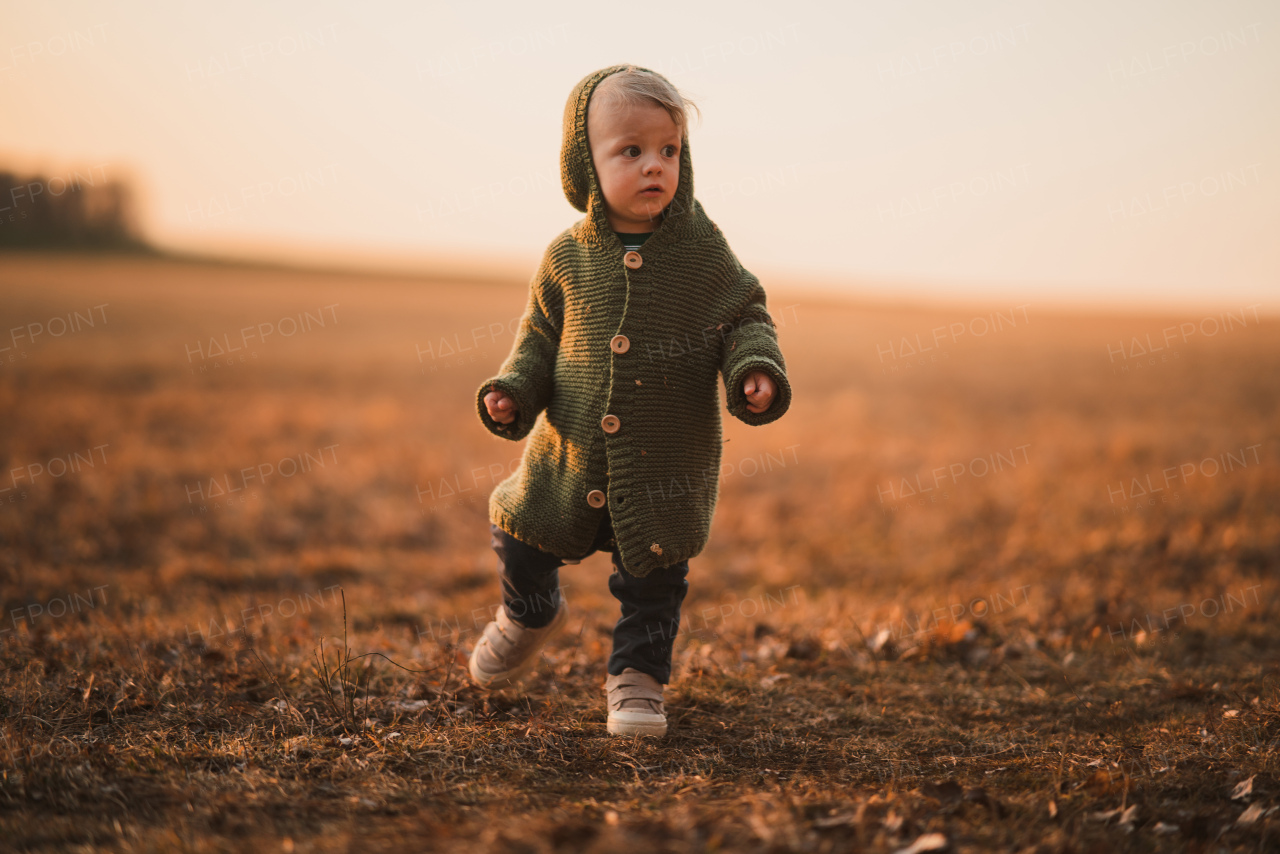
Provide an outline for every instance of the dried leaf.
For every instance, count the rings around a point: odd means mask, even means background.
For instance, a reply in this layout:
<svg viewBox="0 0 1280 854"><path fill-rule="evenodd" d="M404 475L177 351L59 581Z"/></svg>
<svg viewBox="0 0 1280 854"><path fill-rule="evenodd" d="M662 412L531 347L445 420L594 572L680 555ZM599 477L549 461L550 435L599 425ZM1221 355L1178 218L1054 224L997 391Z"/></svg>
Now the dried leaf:
<svg viewBox="0 0 1280 854"><path fill-rule="evenodd" d="M892 646L890 642L892 638L892 634L888 628L883 628L870 641L868 645L871 651L877 653L886 648Z"/></svg>
<svg viewBox="0 0 1280 854"><path fill-rule="evenodd" d="M816 828L823 829L849 825L850 826L857 824L857 816L853 813L846 813L829 816L816 818L813 823Z"/></svg>
<svg viewBox="0 0 1280 854"><path fill-rule="evenodd" d="M1256 776L1254 775L1241 782L1234 787L1231 797L1234 800L1247 798L1252 794L1253 782Z"/></svg>
<svg viewBox="0 0 1280 854"><path fill-rule="evenodd" d="M898 850L895 854L921 854L925 852L943 851L949 847L949 840L941 833L927 833L917 838L910 846Z"/></svg>
<svg viewBox="0 0 1280 854"><path fill-rule="evenodd" d="M1265 814L1261 804L1252 804L1237 820L1236 824L1249 825L1254 823Z"/></svg>
<svg viewBox="0 0 1280 854"><path fill-rule="evenodd" d="M1157 822L1153 828L1153 832L1159 835L1177 835L1180 831L1179 826L1175 824L1167 824L1163 822Z"/></svg>
<svg viewBox="0 0 1280 854"><path fill-rule="evenodd" d="M403 700L397 701L390 704L392 708L408 712L418 712L428 708L431 702L427 700Z"/></svg>
<svg viewBox="0 0 1280 854"><path fill-rule="evenodd" d="M976 639L978 635L978 630L973 623L966 620L951 625L945 635L945 642L951 644L956 645L972 641Z"/></svg>

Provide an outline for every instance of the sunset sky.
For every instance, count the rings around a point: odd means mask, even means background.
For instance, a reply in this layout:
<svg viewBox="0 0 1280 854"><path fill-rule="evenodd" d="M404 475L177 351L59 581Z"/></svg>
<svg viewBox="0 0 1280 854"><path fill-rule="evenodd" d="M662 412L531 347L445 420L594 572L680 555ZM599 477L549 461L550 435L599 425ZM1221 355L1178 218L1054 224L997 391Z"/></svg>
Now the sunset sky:
<svg viewBox="0 0 1280 854"><path fill-rule="evenodd" d="M1149 306L1258 304L1273 312L1280 286L1280 3L1100 2L1041 4L987 2L692 3L650 10L613 4L220 2L171 4L64 2L7 5L0 19L0 168L132 177L142 193L145 231L162 246L308 260L426 266L432 258L474 256L532 267L546 243L580 216L564 199L557 176L561 112L570 89L586 72L632 61L664 73L703 109L691 133L696 193L746 266L763 274L807 278L863 295L1135 303Z"/></svg>

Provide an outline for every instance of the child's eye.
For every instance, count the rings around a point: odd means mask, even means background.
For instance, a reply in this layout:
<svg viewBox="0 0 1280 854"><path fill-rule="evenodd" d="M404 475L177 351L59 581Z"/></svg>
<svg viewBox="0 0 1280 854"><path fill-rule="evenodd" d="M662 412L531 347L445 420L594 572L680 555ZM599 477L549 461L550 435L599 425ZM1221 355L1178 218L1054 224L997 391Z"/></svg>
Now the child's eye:
<svg viewBox="0 0 1280 854"><path fill-rule="evenodd" d="M624 156L635 157L639 156L640 150L638 146L632 145L623 149L622 153Z"/></svg>
<svg viewBox="0 0 1280 854"><path fill-rule="evenodd" d="M671 157L676 156L678 150L676 146L672 145L667 145L669 146L664 147L663 152L664 156Z"/></svg>

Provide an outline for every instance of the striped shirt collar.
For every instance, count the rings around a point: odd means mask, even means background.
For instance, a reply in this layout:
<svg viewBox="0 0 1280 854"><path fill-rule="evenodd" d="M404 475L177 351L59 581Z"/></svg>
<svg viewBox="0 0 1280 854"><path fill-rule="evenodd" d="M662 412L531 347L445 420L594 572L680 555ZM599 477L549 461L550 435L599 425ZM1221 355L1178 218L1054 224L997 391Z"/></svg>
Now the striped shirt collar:
<svg viewBox="0 0 1280 854"><path fill-rule="evenodd" d="M627 233L615 232L626 251L637 251L643 244L654 232L640 233Z"/></svg>

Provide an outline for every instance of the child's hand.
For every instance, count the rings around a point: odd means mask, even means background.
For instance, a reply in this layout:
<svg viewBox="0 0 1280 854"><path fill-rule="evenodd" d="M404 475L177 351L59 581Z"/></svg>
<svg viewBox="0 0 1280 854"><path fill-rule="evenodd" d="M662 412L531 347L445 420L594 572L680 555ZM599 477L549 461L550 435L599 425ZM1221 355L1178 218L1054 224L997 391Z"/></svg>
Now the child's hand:
<svg viewBox="0 0 1280 854"><path fill-rule="evenodd" d="M748 400L747 410L755 414L760 414L767 410L771 404L776 391L774 383L768 374L762 371L753 371L745 377L743 390Z"/></svg>
<svg viewBox="0 0 1280 854"><path fill-rule="evenodd" d="M483 399L491 419L501 424L510 424L516 419L517 406L514 400L501 391L494 390L487 393Z"/></svg>

